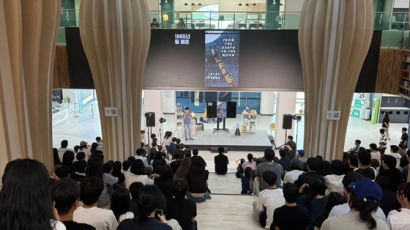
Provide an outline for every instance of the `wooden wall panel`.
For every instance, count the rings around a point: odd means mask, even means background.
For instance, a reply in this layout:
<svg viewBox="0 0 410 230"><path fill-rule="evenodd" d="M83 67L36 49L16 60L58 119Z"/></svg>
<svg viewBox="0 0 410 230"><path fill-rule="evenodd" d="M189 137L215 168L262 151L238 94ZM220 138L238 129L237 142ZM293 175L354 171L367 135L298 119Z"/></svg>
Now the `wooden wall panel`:
<svg viewBox="0 0 410 230"><path fill-rule="evenodd" d="M389 48L381 48L380 51L378 69L375 92L379 93L383 93L398 94L398 87L400 82L400 78L402 63L405 59L406 55L410 55L410 50L406 50Z"/></svg>
<svg viewBox="0 0 410 230"><path fill-rule="evenodd" d="M57 45L56 47L56 51L54 65L54 69L52 79L53 77L53 89L66 88L70 88L70 79L68 66L67 53L66 45Z"/></svg>

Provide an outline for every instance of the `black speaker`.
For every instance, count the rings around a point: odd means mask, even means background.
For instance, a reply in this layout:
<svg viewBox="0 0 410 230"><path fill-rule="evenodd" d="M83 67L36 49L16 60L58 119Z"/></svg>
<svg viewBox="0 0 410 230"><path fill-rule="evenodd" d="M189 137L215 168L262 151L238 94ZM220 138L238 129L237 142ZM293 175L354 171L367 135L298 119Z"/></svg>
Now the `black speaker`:
<svg viewBox="0 0 410 230"><path fill-rule="evenodd" d="M147 112L146 114L145 112L146 122L146 127L155 127L155 113L153 112Z"/></svg>
<svg viewBox="0 0 410 230"><path fill-rule="evenodd" d="M292 129L292 122L293 116L289 114L284 114L283 117L283 124L282 128L285 129Z"/></svg>
<svg viewBox="0 0 410 230"><path fill-rule="evenodd" d="M227 118L236 118L236 102L227 102Z"/></svg>
<svg viewBox="0 0 410 230"><path fill-rule="evenodd" d="M217 103L215 102L207 102L207 118L216 118L217 116Z"/></svg>

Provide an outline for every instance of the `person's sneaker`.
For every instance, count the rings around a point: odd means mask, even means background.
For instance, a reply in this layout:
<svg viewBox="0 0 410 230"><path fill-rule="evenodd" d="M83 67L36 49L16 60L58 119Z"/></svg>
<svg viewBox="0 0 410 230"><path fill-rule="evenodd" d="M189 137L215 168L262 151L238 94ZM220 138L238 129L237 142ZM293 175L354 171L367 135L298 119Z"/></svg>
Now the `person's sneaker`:
<svg viewBox="0 0 410 230"><path fill-rule="evenodd" d="M211 200L212 198L210 194L207 199L207 200Z"/></svg>

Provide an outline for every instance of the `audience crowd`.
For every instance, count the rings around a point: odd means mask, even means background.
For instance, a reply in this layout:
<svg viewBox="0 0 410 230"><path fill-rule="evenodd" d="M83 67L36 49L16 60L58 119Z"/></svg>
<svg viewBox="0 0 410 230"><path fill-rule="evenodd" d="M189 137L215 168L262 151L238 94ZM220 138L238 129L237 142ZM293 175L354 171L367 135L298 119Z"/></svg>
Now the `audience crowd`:
<svg viewBox="0 0 410 230"><path fill-rule="evenodd" d="M0 195L0 229L11 230L39 229L65 230L132 230L136 229L159 230L196 230L197 203L211 199L205 160L199 155L197 149L189 150L178 138L172 137L172 133L167 132L165 142L159 144L155 135L151 135L152 145L139 148L134 155L122 162L104 161L103 142L99 137L90 146L84 141L72 149L68 149L68 141L62 140L60 149L53 149L54 171L50 176L44 165L36 160L26 159L19 159L9 162L6 166L3 174ZM241 179L242 189L241 194L255 196L253 207L255 218L262 228L279 230L318 229L330 230L347 229L393 229L410 229L410 186L407 182L410 153L407 149L407 129L403 129L402 141L398 146L392 145L388 151L385 146L385 136L382 128L380 145L370 144L369 149L362 148L360 140L356 140L355 145L350 151L343 154L343 160L326 161L321 156L305 158L297 151L291 135L285 148L280 150L278 158L273 149L266 149L262 158L255 159L250 152L245 160L238 161L237 177ZM222 175L227 173L229 161L224 147L218 147L218 154L215 158L215 172Z"/></svg>

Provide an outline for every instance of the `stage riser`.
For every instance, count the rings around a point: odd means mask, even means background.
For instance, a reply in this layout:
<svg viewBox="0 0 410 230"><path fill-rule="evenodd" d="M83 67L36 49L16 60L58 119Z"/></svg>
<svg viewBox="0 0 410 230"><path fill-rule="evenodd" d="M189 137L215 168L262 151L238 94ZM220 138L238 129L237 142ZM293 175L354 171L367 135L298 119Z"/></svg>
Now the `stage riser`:
<svg viewBox="0 0 410 230"><path fill-rule="evenodd" d="M230 151L236 151L253 152L251 151L258 152L262 152L267 148L272 148L272 146L227 146L223 145L225 148L225 152ZM204 145L193 145L185 144L185 147L192 150L193 149L197 149L200 151L209 151L215 153L219 152L218 151L218 147L220 146Z"/></svg>

